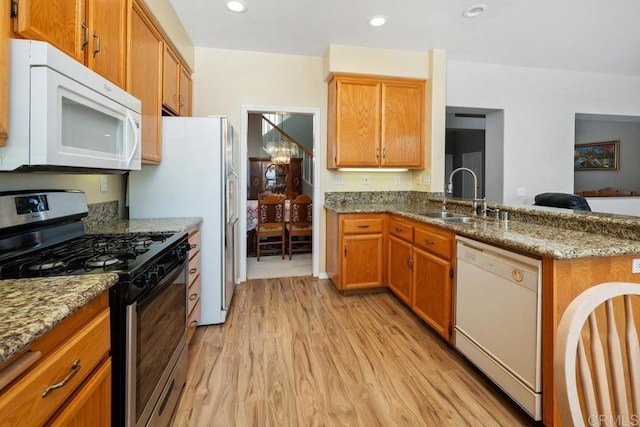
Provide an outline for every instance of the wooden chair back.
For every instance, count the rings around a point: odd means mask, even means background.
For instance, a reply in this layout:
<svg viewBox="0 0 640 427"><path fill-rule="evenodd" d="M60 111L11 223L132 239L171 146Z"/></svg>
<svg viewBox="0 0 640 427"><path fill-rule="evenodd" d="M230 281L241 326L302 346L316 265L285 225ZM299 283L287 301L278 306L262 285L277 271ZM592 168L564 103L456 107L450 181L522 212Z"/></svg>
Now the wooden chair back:
<svg viewBox="0 0 640 427"><path fill-rule="evenodd" d="M257 243L256 247L257 255L257 260L259 261L261 253L274 253L281 252L283 260L285 252L285 198L280 195L272 195L258 201L256 236ZM279 243L280 249L273 247Z"/></svg>
<svg viewBox="0 0 640 427"><path fill-rule="evenodd" d="M312 227L313 219L313 205L312 200L309 196L301 195L291 201L289 223L287 224L288 238L288 242L289 260L294 252L307 252L311 251L313 225Z"/></svg>
<svg viewBox="0 0 640 427"><path fill-rule="evenodd" d="M560 418L563 426L608 425L629 425L640 422L640 349L638 331L640 327L640 283L607 282L585 290L570 304L563 315L558 328L554 353L554 378L558 401Z"/></svg>

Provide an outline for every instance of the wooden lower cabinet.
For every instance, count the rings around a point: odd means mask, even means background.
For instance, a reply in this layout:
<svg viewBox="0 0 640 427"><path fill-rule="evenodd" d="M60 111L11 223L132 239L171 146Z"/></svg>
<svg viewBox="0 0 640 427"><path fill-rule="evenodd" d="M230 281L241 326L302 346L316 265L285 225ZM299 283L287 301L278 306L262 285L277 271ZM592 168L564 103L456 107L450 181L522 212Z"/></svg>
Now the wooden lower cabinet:
<svg viewBox="0 0 640 427"><path fill-rule="evenodd" d="M385 286L385 224L386 214L339 214L327 210L327 273L337 289L343 291L379 288Z"/></svg>
<svg viewBox="0 0 640 427"><path fill-rule="evenodd" d="M384 240L383 236L380 232L379 234L347 235L343 236L342 241L343 252L342 261L343 280L342 289L345 290L380 287L383 286L383 248Z"/></svg>
<svg viewBox="0 0 640 427"><path fill-rule="evenodd" d="M412 243L406 241L390 235L388 239L388 280L387 284L390 290L402 301L410 307L412 303L412 269L413 259L412 257L413 247Z"/></svg>
<svg viewBox="0 0 640 427"><path fill-rule="evenodd" d="M413 250L412 293L411 307L413 311L436 331L447 340L451 338L452 304L452 282L453 270L450 261L440 258L414 246Z"/></svg>
<svg viewBox="0 0 640 427"><path fill-rule="evenodd" d="M111 426L111 358L109 358L97 369L92 376L81 388L71 402L61 410L51 423L51 426L82 427L86 426L101 427L107 427Z"/></svg>
<svg viewBox="0 0 640 427"><path fill-rule="evenodd" d="M19 375L0 391L0 425L24 425L109 426L111 411L111 360L109 356L110 346L110 318L108 293L104 292L44 335L15 357L5 363L0 371L0 376L14 369L18 369ZM21 363L26 358L32 358L33 364ZM64 383L56 388L50 386Z"/></svg>
<svg viewBox="0 0 640 427"><path fill-rule="evenodd" d="M453 285L453 265L455 257L454 233L437 227L391 216L389 220L387 266L388 264L388 280L387 285L393 293L439 334L449 341L452 339Z"/></svg>

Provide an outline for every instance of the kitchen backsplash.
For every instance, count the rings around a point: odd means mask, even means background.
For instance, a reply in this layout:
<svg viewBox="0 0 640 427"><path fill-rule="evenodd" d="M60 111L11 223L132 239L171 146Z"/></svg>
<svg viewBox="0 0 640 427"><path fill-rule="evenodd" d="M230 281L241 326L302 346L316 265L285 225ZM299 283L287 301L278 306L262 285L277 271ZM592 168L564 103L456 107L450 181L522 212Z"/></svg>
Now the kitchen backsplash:
<svg viewBox="0 0 640 427"><path fill-rule="evenodd" d="M88 216L83 219L86 228L95 228L119 218L119 201L109 201L107 202L103 202L91 204L88 205Z"/></svg>

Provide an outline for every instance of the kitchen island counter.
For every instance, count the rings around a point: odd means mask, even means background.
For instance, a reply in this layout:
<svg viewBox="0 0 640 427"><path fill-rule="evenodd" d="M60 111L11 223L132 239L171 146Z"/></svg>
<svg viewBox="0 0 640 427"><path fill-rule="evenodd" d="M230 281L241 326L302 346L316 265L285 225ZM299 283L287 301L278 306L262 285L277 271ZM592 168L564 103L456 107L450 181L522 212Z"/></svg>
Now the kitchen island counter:
<svg viewBox="0 0 640 427"><path fill-rule="evenodd" d="M474 221L466 223L449 222L420 215L421 211L441 211L441 203L430 202L411 203L342 203L326 202L324 207L333 212L341 214L358 213L387 213L401 216L454 231L459 235L542 257L557 259L571 259L640 254L640 242L637 235L640 231L640 222L636 218L613 215L587 215L565 210L544 210L508 207L503 209L510 212L512 220L506 221L478 218ZM449 211L470 216L471 206L453 205Z"/></svg>
<svg viewBox="0 0 640 427"><path fill-rule="evenodd" d="M0 310L0 365L38 339L62 321L115 284L118 280L118 275L114 273L97 274L40 278L5 279L0 281L0 299L2 303Z"/></svg>
<svg viewBox="0 0 640 427"><path fill-rule="evenodd" d="M199 226L202 221L202 217L185 217L183 218L165 218L143 219L122 219L114 220L86 227L86 233L91 234L110 234L133 233L173 232L187 232Z"/></svg>

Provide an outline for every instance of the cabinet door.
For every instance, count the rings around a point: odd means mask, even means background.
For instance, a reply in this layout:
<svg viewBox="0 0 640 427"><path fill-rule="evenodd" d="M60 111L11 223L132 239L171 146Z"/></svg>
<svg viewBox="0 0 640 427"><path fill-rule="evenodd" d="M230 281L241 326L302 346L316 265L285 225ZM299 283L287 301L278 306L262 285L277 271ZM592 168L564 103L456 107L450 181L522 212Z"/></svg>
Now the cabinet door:
<svg viewBox="0 0 640 427"><path fill-rule="evenodd" d="M451 263L415 247L413 251L413 290L411 306L414 312L434 329L438 333L448 340L450 336L452 289L452 272Z"/></svg>
<svg viewBox="0 0 640 427"><path fill-rule="evenodd" d="M80 62L84 63L84 53L83 48L88 31L88 27L85 23L85 0L18 0L18 10L16 28L16 33L25 38L46 41Z"/></svg>
<svg viewBox="0 0 640 427"><path fill-rule="evenodd" d="M163 44L161 36L138 1L134 1L132 8L129 53L127 90L142 101L142 127L141 132L142 144L141 155L144 163L159 163L161 159L161 122L162 100L162 60Z"/></svg>
<svg viewBox="0 0 640 427"><path fill-rule="evenodd" d="M393 291L396 296L409 306L411 305L411 287L412 273L411 269L412 259L412 244L403 240L397 238L393 236L389 236L388 241L388 287Z"/></svg>
<svg viewBox="0 0 640 427"><path fill-rule="evenodd" d="M363 234L361 235L347 235L343 236L343 247L341 272L343 277L342 286L342 290L379 287L383 286L383 234Z"/></svg>
<svg viewBox="0 0 640 427"><path fill-rule="evenodd" d="M191 115L191 97L192 89L191 84L192 82L191 77L187 69L181 66L180 69L179 92L179 115L187 117Z"/></svg>
<svg viewBox="0 0 640 427"><path fill-rule="evenodd" d="M380 153L380 119L381 115L380 96L381 82L365 80L347 79L337 81L335 105L335 125L336 129L334 141L328 142L335 144L336 167L373 167L378 166Z"/></svg>
<svg viewBox="0 0 640 427"><path fill-rule="evenodd" d="M69 403L57 414L49 425L53 426L78 427L90 426L101 427L109 427L111 424L111 359L109 358L92 374L76 393Z"/></svg>
<svg viewBox="0 0 640 427"><path fill-rule="evenodd" d="M178 98L180 65L177 57L170 47L165 43L163 59L163 88L162 95L163 105L175 114L179 114L179 102Z"/></svg>
<svg viewBox="0 0 640 427"><path fill-rule="evenodd" d="M425 87L422 81L394 81L392 82L384 82L382 86L382 147L381 166L400 167L422 167L424 159L424 115Z"/></svg>
<svg viewBox="0 0 640 427"><path fill-rule="evenodd" d="M0 146L5 146L8 136L9 108L8 110L9 86L9 20L4 18L0 20ZM0 3L5 9L9 7L9 1L2 0Z"/></svg>
<svg viewBox="0 0 640 427"><path fill-rule="evenodd" d="M86 54L87 60L87 66L120 87L125 88L126 57L125 53L127 13L127 0L89 0L87 13L89 30L89 42Z"/></svg>

